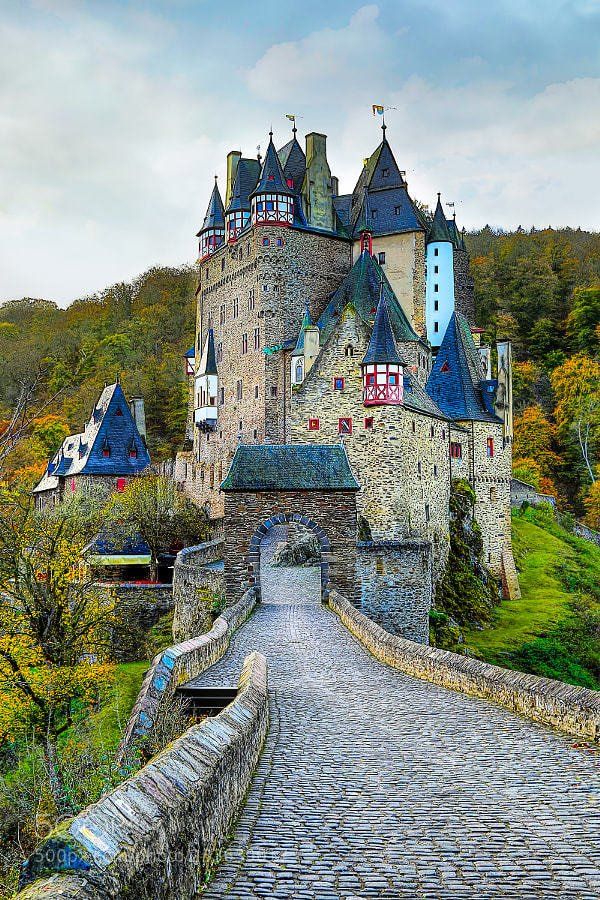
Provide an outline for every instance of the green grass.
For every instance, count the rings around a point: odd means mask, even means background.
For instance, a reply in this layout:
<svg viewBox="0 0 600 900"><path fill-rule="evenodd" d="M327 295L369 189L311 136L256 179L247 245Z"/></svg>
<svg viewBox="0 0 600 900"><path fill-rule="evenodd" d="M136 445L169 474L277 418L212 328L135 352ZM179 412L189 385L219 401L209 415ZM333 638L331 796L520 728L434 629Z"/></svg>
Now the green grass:
<svg viewBox="0 0 600 900"><path fill-rule="evenodd" d="M147 661L118 664L115 682L108 697L101 706L99 710L90 717L90 730L94 747L116 748L120 739L121 734L138 695L144 675L150 665Z"/></svg>
<svg viewBox="0 0 600 900"><path fill-rule="evenodd" d="M495 610L492 625L481 630L471 628L464 633L467 652L492 663L596 689L600 688L600 548L571 534L559 525L548 510L530 508L513 515L513 543L522 595L519 600L504 600Z"/></svg>
<svg viewBox="0 0 600 900"><path fill-rule="evenodd" d="M577 552L564 541L535 524L525 519L515 518L513 522L513 547L519 572L519 581L522 595L520 600L505 600L495 609L493 626L480 630L471 629L465 632L466 643L469 648L490 661L499 654L514 650L522 644L550 630L570 616L570 604L573 598L563 585L555 570L558 563L566 559L573 560Z"/></svg>

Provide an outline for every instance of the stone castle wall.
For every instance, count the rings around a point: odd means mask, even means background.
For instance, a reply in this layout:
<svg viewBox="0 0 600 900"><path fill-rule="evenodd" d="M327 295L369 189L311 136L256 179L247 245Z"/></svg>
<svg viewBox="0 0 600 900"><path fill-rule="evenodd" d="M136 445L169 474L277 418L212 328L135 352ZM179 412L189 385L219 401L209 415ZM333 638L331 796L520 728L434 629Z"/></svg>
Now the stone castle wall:
<svg viewBox="0 0 600 900"><path fill-rule="evenodd" d="M470 273L468 252L454 249L453 253L454 269L454 284L455 306L456 310L466 318L470 325L475 325L474 281Z"/></svg>
<svg viewBox="0 0 600 900"><path fill-rule="evenodd" d="M322 579L324 592L330 584L352 599L356 594L355 571L356 543L356 491L280 491L272 492L225 493L225 582L227 602L234 602L247 590L259 585L260 553L260 540L273 525L295 520L301 525L314 526L322 548Z"/></svg>
<svg viewBox="0 0 600 900"><path fill-rule="evenodd" d="M192 727L136 774L51 834L27 861L23 871L23 882L33 882L17 896L22 900L56 897L86 900L133 897L143 900L174 900L198 895L243 802L268 729L267 660L256 652L246 658L239 681L237 698L218 715Z"/></svg>
<svg viewBox="0 0 600 900"><path fill-rule="evenodd" d="M213 327L219 374L217 427L215 431L206 433L195 427L194 456L186 485L190 495L214 517L222 516L223 502L219 487L238 443L282 442L289 413L289 353L281 350L266 354L265 348L280 347L284 341L296 339L305 307L309 304L312 316L316 318L325 306L329 295L340 283L350 267L351 248L347 240L283 227L258 226L234 245L225 245L199 267L196 353L201 354L208 328Z"/></svg>
<svg viewBox="0 0 600 900"><path fill-rule="evenodd" d="M211 607L213 599L224 599L224 581L222 565L224 543L222 538L193 547L186 548L179 553L175 561L173 583L174 618L173 623L173 637L176 642L190 640L212 628L213 618Z"/></svg>
<svg viewBox="0 0 600 900"><path fill-rule="evenodd" d="M369 522L374 540L398 540L417 537L432 543L436 579L445 564L449 545L449 506L450 468L448 456L448 423L402 406L364 407L360 362L367 348L366 330L356 315L347 309L339 329L334 333L302 385L293 390L291 440L295 443L333 444L340 441L339 418L352 418L352 434L342 436L352 470L361 486L357 499L358 512ZM344 377L344 390L334 390L334 377ZM311 417L319 420L319 430L308 430ZM353 347L353 356L345 355L348 346ZM371 419L373 425L367 428L365 420Z"/></svg>
<svg viewBox="0 0 600 900"><path fill-rule="evenodd" d="M429 644L429 614L433 599L432 556L431 546L427 541L398 541L364 542L358 544L357 557L357 580L361 592L359 601L355 604L365 615L388 632L422 644Z"/></svg>

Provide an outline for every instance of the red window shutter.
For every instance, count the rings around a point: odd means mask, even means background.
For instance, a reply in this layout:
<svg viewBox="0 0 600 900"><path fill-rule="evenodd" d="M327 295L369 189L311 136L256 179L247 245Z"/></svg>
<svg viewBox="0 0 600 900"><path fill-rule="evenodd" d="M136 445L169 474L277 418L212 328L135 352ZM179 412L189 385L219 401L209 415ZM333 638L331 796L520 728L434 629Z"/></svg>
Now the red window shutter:
<svg viewBox="0 0 600 900"><path fill-rule="evenodd" d="M319 430L320 426L320 420L317 418L310 418L308 421L308 430L310 431L314 431Z"/></svg>

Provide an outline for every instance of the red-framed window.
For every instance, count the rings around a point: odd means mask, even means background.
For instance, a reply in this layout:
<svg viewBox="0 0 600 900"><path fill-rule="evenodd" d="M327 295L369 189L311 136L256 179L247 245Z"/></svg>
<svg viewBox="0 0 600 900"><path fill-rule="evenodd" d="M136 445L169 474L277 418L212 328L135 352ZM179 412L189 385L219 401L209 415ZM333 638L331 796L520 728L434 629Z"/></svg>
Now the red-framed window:
<svg viewBox="0 0 600 900"><path fill-rule="evenodd" d="M352 434L352 418L347 417L343 417L338 419L338 434Z"/></svg>
<svg viewBox="0 0 600 900"><path fill-rule="evenodd" d="M452 441L450 444L450 454L451 458L462 459L462 447L461 443Z"/></svg>
<svg viewBox="0 0 600 900"><path fill-rule="evenodd" d="M122 477L118 478L117 479L116 488L117 492L124 492L127 484L127 479Z"/></svg>
<svg viewBox="0 0 600 900"><path fill-rule="evenodd" d="M345 378L336 376L333 380L333 389L340 391L344 390L345 384Z"/></svg>
<svg viewBox="0 0 600 900"><path fill-rule="evenodd" d="M486 451L487 457L492 458L494 455L494 437L488 437L486 443Z"/></svg>
<svg viewBox="0 0 600 900"><path fill-rule="evenodd" d="M317 418L309 418L308 423L308 430L311 431L316 431L320 429L320 420Z"/></svg>
<svg viewBox="0 0 600 900"><path fill-rule="evenodd" d="M374 418L372 417L366 417L364 420L364 426L366 430L372 430L374 426Z"/></svg>
<svg viewBox="0 0 600 900"><path fill-rule="evenodd" d="M368 373L366 377L366 384L369 386L374 386L376 383L376 377L375 373Z"/></svg>

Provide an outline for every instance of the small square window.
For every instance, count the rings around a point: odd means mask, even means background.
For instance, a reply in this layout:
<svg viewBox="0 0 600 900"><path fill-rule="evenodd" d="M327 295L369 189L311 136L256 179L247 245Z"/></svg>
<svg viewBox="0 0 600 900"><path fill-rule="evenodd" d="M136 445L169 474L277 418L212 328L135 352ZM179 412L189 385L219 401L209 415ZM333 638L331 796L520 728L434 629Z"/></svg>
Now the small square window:
<svg viewBox="0 0 600 900"><path fill-rule="evenodd" d="M434 274L438 274L439 272L439 267L440 266L436 265L434 267Z"/></svg>
<svg viewBox="0 0 600 900"><path fill-rule="evenodd" d="M437 477L438 473L438 468L436 464L434 464L433 469L433 473L434 477Z"/></svg>
<svg viewBox="0 0 600 900"><path fill-rule="evenodd" d="M439 324L438 322L434 322L434 332L437 333L439 332Z"/></svg>
<svg viewBox="0 0 600 900"><path fill-rule="evenodd" d="M439 286L436 282L434 285L434 292L439 292Z"/></svg>
<svg viewBox="0 0 600 900"><path fill-rule="evenodd" d="M486 444L486 452L488 457L491 458L494 456L494 441L493 437L488 437Z"/></svg>
<svg viewBox="0 0 600 900"><path fill-rule="evenodd" d="M310 418L308 421L308 430L311 431L315 431L319 430L320 426L320 420L317 418Z"/></svg>
<svg viewBox="0 0 600 900"><path fill-rule="evenodd" d="M430 436L433 437L434 437L435 432L434 427L435 426L431 426L430 429Z"/></svg>
<svg viewBox="0 0 600 900"><path fill-rule="evenodd" d="M343 377L335 377L334 380L334 390L342 391L344 388L345 382Z"/></svg>
<svg viewBox="0 0 600 900"><path fill-rule="evenodd" d="M389 177L390 172L389 168L383 168L382 173L382 177L386 178Z"/></svg>
<svg viewBox="0 0 600 900"><path fill-rule="evenodd" d="M277 387L276 385L272 385L270 389L270 394L271 398L276 398L277 396Z"/></svg>
<svg viewBox="0 0 600 900"><path fill-rule="evenodd" d="M385 252L379 252L378 255L378 260L380 265L384 265L386 261L386 256Z"/></svg>
<svg viewBox="0 0 600 900"><path fill-rule="evenodd" d="M364 426L366 430L372 430L374 426L374 418L372 417L366 417L364 420Z"/></svg>
<svg viewBox="0 0 600 900"><path fill-rule="evenodd" d="M439 254L439 248L434 248L434 256L438 256Z"/></svg>
<svg viewBox="0 0 600 900"><path fill-rule="evenodd" d="M265 236L262 240L262 245L266 247L268 247L270 244L270 239L266 237Z"/></svg>
<svg viewBox="0 0 600 900"><path fill-rule="evenodd" d="M434 302L434 311L439 311L439 302L440 301L436 300Z"/></svg>
<svg viewBox="0 0 600 900"><path fill-rule="evenodd" d="M400 206L396 206L394 209L394 210L395 215L400 215L401 213L401 208Z"/></svg>
<svg viewBox="0 0 600 900"><path fill-rule="evenodd" d="M283 238L277 238L276 243L277 247L281 247L280 248L284 246L284 242Z"/></svg>
<svg viewBox="0 0 600 900"><path fill-rule="evenodd" d="M338 421L338 434L352 434L352 418L340 418Z"/></svg>

